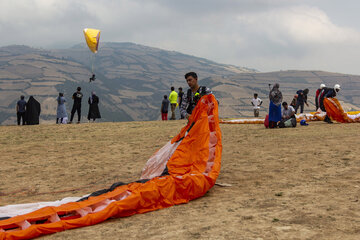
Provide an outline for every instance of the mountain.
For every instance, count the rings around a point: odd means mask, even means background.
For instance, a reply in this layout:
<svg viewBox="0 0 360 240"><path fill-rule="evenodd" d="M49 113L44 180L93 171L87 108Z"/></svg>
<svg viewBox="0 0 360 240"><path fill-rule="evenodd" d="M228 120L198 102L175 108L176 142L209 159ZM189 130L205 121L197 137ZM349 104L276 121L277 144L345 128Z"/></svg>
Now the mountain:
<svg viewBox="0 0 360 240"><path fill-rule="evenodd" d="M68 101L67 106L68 114L71 110L72 102L71 97L77 86L81 86L85 97L83 104L82 115L87 116L88 107L87 99L91 91L95 91L100 98L100 109L103 121L159 120L160 105L164 94L169 94L170 86L188 88L183 76L186 72L193 71L198 72L200 84L210 87L220 102L220 117L245 117L252 116L252 109L250 103L253 93L257 92L264 101L261 115L264 116L268 103L269 84L279 82L285 100L290 102L297 89L310 88L309 102L311 106L305 110L314 110L313 103L314 93L321 82L331 86L338 82L343 88L338 97L344 102L346 110L358 110L360 105L360 76L318 71L285 71L265 73L260 73L253 69L218 63L206 59L183 54L178 52L159 49L132 43L102 43L96 56L90 52L85 44L80 44L68 49L38 49L25 46L10 46L0 48L0 124L15 124L15 105L21 94L27 97L32 95L41 103L42 109L41 120L55 122L56 106L56 98L59 92L63 92ZM97 79L89 84L92 68L96 74Z"/></svg>
<svg viewBox="0 0 360 240"><path fill-rule="evenodd" d="M0 108L1 114L0 123L11 124L15 123L14 108L20 95L28 96L33 95L42 105L42 120L54 121L56 112L56 99L58 92L63 92L68 100L67 109L69 113L71 106L71 96L77 86L81 86L86 97L94 90L100 98L101 103L100 108L104 121L154 120L158 118L159 106L164 95L169 93L170 86L181 87L187 87L183 77L186 72L191 71L197 72L200 78L229 76L243 72L255 72L255 70L229 65L216 63L205 59L183 54L178 52L164 50L131 43L103 43L96 56L90 52L84 44L80 44L68 49L54 50L37 49L24 46L10 46L0 48ZM89 83L92 66L97 78L95 82ZM87 116L87 98L85 100L82 116Z"/></svg>

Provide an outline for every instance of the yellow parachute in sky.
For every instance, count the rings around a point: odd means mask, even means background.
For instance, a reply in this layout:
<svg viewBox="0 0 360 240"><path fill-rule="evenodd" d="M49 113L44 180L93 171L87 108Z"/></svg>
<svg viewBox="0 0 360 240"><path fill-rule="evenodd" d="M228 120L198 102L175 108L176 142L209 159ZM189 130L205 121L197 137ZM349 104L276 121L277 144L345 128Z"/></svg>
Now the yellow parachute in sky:
<svg viewBox="0 0 360 240"><path fill-rule="evenodd" d="M93 53L97 53L100 37L100 30L94 29L86 28L83 30L86 41L89 48Z"/></svg>
<svg viewBox="0 0 360 240"><path fill-rule="evenodd" d="M92 67L92 75L89 79L89 82L94 81L95 81L96 77L95 78L94 70L95 54L97 53L99 44L100 36L100 30L88 28L86 28L83 30L86 42L90 50L94 53L95 53L90 59Z"/></svg>

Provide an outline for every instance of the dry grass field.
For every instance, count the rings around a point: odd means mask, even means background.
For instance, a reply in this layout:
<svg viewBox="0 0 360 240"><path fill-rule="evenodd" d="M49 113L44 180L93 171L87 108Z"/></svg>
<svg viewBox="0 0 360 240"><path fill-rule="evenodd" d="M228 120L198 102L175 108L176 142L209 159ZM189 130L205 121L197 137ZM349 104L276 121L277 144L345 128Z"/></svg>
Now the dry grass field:
<svg viewBox="0 0 360 240"><path fill-rule="evenodd" d="M312 122L309 126L292 129L266 129L261 125L222 125L223 141L222 169L217 182L231 184L227 187L215 186L203 197L186 204L120 219L112 219L97 225L63 232L43 237L40 239L360 239L360 154L359 141L360 124L329 124ZM114 182L121 181L130 182L138 179L142 168L149 157L179 131L185 121L175 121L161 122L148 122L103 123L72 125L9 126L0 126L0 205L55 200L70 196L80 196L109 186Z"/></svg>

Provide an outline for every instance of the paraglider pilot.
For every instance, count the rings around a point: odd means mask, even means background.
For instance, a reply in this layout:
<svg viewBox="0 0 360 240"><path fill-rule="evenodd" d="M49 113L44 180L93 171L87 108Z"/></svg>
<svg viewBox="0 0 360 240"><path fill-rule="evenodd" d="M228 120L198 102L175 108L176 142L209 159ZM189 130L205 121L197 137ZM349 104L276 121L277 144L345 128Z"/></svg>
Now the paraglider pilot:
<svg viewBox="0 0 360 240"><path fill-rule="evenodd" d="M95 74L91 74L93 75L89 78L89 82L94 81L95 81L96 77L95 78Z"/></svg>
<svg viewBox="0 0 360 240"><path fill-rule="evenodd" d="M198 101L201 97L202 96L207 95L212 93L210 89L204 86L199 86L198 83L198 78L196 73L194 72L190 72L186 74L185 73L185 78L188 85L190 87L186 93L184 94L180 108L180 112L182 117L189 119L190 116Z"/></svg>

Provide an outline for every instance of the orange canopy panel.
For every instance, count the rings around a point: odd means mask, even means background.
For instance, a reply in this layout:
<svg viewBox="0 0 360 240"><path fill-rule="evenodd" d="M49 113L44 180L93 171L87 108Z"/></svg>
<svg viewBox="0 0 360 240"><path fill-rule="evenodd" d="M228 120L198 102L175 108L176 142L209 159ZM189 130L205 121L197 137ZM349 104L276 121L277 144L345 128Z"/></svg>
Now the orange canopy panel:
<svg viewBox="0 0 360 240"><path fill-rule="evenodd" d="M360 122L360 113L354 112L352 112L346 113L339 102L336 98L325 98L324 101L324 105L326 109L327 114L331 119L341 123L349 123Z"/></svg>
<svg viewBox="0 0 360 240"><path fill-rule="evenodd" d="M202 97L193 112L186 126L172 140L159 150L149 159L142 172L141 179L130 184L115 183L108 189L104 189L93 193L75 202L70 202L57 206L44 207L28 213L11 217L0 221L0 240L7 239L28 239L69 229L92 225L113 217L123 217L169 207L176 204L186 203L190 200L203 196L215 183L220 171L222 147L221 140L221 132L219 127L218 110L217 102L214 96L210 94Z"/></svg>

